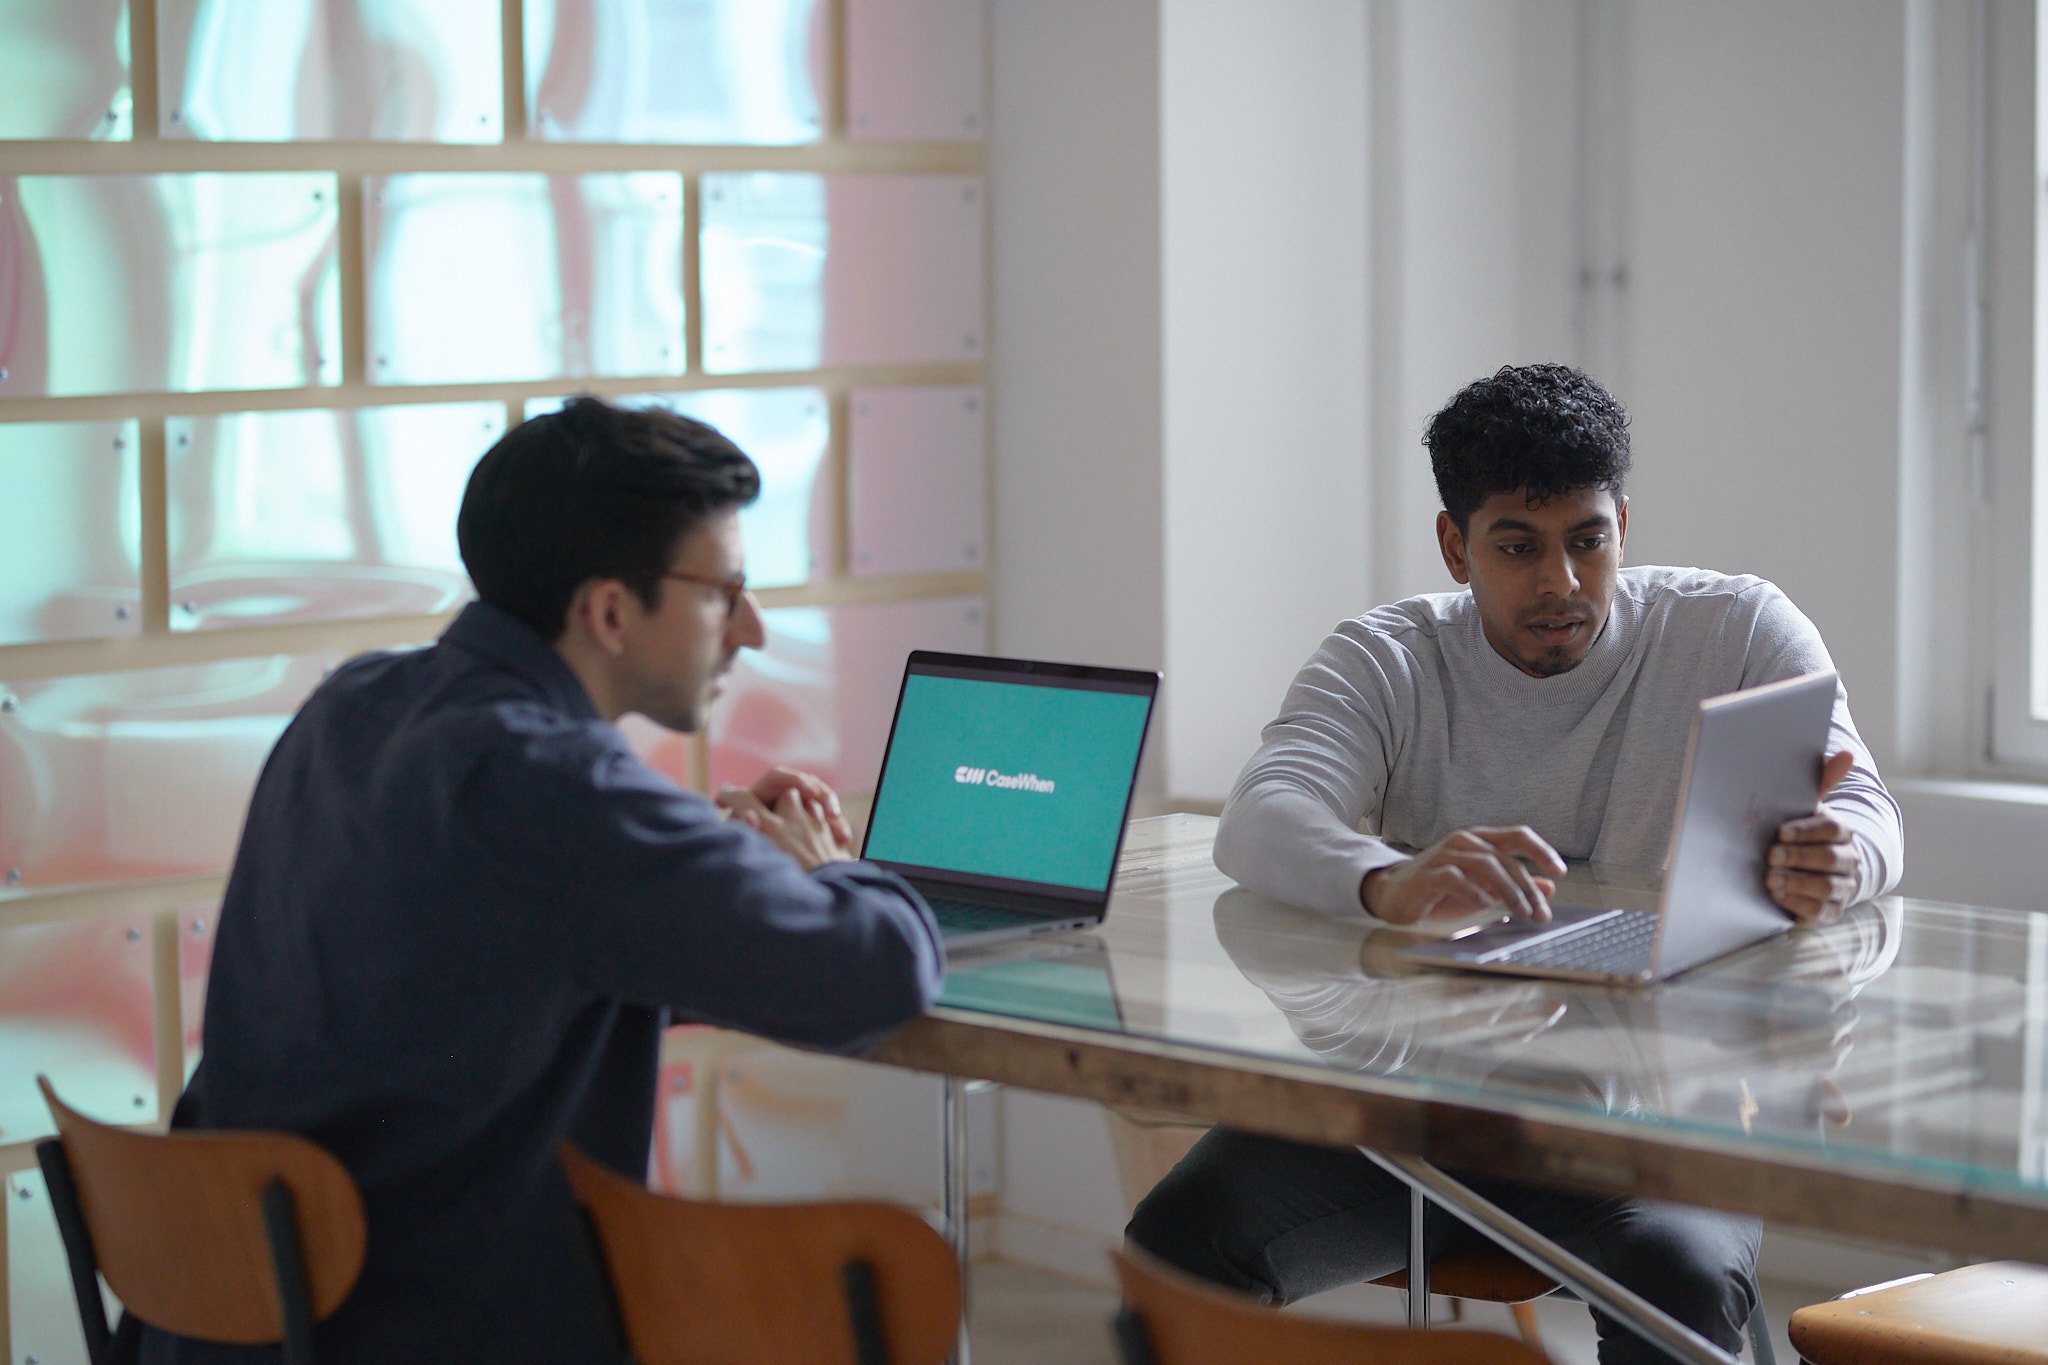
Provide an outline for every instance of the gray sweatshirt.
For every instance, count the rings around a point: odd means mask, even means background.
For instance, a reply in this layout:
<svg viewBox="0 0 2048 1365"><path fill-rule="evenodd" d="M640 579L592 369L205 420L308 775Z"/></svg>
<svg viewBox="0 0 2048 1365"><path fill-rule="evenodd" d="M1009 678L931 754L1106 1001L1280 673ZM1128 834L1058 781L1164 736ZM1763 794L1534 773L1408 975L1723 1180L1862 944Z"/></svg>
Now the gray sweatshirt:
<svg viewBox="0 0 2048 1365"><path fill-rule="evenodd" d="M1384 606L1338 626L1299 673L1226 803L1214 848L1217 867L1246 886L1299 905L1338 914L1363 914L1358 888L1367 872L1408 856L1392 844L1425 849L1461 827L1528 824L1563 856L1640 867L1663 867L1689 728L1698 700L1833 666L1816 628L1775 586L1761 579L1686 568L1623 568L1607 625L1579 667L1547 679L1526 675L1490 647L1470 592L1427 595ZM1828 751L1852 750L1857 762L1824 805L1851 830L1863 863L1856 901L1884 893L1900 879L1903 850L1901 818L1853 724L1844 689L1838 689Z"/></svg>

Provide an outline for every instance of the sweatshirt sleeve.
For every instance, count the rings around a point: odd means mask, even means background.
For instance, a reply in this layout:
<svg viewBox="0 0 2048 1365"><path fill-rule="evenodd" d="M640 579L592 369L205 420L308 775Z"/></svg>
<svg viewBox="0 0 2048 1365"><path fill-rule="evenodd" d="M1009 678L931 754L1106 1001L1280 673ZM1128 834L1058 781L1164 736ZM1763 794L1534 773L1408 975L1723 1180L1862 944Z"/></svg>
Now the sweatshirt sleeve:
<svg viewBox="0 0 2048 1365"><path fill-rule="evenodd" d="M1358 832L1359 822L1379 814L1399 735L1393 712L1397 680L1367 644L1368 628L1352 621L1330 636L1292 681L1279 716L1264 729L1261 743L1233 787L1219 825L1214 852L1217 868L1247 887L1306 908L1348 917L1364 914L1359 888L1368 872L1406 860L1407 854L1380 839Z"/></svg>
<svg viewBox="0 0 2048 1365"><path fill-rule="evenodd" d="M1904 854L1902 814L1877 773L1873 757L1858 733L1849 709L1846 686L1838 680L1827 753L1848 751L1855 755L1853 767L1820 805L1848 828L1860 856L1860 873L1852 904L1884 894L1899 884ZM1742 685L1753 686L1835 667L1817 628L1780 590L1765 584L1766 596L1756 617Z"/></svg>

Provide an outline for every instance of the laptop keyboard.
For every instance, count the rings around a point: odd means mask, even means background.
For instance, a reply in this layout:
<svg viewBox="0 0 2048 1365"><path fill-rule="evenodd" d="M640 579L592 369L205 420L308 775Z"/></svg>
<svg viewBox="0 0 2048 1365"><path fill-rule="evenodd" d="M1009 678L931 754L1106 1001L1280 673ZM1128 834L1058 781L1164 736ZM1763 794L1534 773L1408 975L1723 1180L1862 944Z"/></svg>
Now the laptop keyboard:
<svg viewBox="0 0 2048 1365"><path fill-rule="evenodd" d="M1019 911L960 900L926 897L941 931L956 933L975 932L1039 920L1044 917Z"/></svg>
<svg viewBox="0 0 2048 1365"><path fill-rule="evenodd" d="M1658 921L1657 915L1632 910L1611 915L1575 932L1566 932L1486 955L1489 961L1621 975L1637 975L1648 966Z"/></svg>

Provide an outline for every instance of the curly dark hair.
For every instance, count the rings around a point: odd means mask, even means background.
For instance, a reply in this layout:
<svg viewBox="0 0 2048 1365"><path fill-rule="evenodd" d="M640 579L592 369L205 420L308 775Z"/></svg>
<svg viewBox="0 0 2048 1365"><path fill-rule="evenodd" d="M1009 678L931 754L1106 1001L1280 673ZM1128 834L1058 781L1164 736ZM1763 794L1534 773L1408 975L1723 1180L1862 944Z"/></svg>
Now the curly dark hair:
<svg viewBox="0 0 2048 1365"><path fill-rule="evenodd" d="M1606 489L1619 497L1631 462L1627 413L1620 403L1594 380L1571 366L1545 363L1505 367L1465 387L1430 421L1424 436L1442 503L1463 535L1474 511L1491 495L1522 491L1531 507L1569 490L1590 487Z"/></svg>
<svg viewBox="0 0 2048 1365"><path fill-rule="evenodd" d="M761 488L755 464L717 429L663 408L626 409L583 395L557 411L533 418L508 431L478 462L469 480L456 523L460 553L481 600L502 608L552 642L561 636L576 588L592 578L618 578L650 609L659 608L664 576L680 539L713 514L752 503Z"/></svg>

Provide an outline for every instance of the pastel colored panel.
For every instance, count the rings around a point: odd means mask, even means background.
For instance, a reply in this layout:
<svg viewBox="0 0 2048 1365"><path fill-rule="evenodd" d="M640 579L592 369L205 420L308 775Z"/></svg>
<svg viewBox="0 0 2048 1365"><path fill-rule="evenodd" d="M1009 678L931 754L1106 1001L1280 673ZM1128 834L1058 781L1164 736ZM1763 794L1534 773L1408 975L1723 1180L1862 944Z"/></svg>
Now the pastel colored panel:
<svg viewBox="0 0 2048 1365"><path fill-rule="evenodd" d="M455 383L683 373L682 177L665 171L557 177L523 173L428 173L369 178L366 189L366 325L369 379L378 384Z"/></svg>
<svg viewBox="0 0 2048 1365"><path fill-rule="evenodd" d="M138 427L135 421L0 424L0 644L134 635L141 629Z"/></svg>
<svg viewBox="0 0 2048 1365"><path fill-rule="evenodd" d="M0 0L0 91L0 140L84 139L122 141L132 139L132 93L129 62L128 0Z"/></svg>
<svg viewBox="0 0 2048 1365"><path fill-rule="evenodd" d="M765 649L740 653L709 725L709 785L749 784L768 767L781 764L815 773L844 793L871 792L878 772L907 655L916 648L980 654L987 646L981 598L943 598L837 607L782 607L765 612L768 634Z"/></svg>
<svg viewBox="0 0 2048 1365"><path fill-rule="evenodd" d="M64 1102L104 1122L149 1123L158 1116L152 1005L152 944L148 917L135 917L29 926L0 930L0 1145L45 1138L54 1130L34 1078L46 1074Z"/></svg>
<svg viewBox="0 0 2048 1365"><path fill-rule="evenodd" d="M503 133L501 0L179 0L156 0L160 127L164 138L241 142L342 140L474 143L499 141Z"/></svg>
<svg viewBox="0 0 2048 1365"><path fill-rule="evenodd" d="M177 913L181 1019L184 1076L188 1082L202 1054L202 1022L219 908L217 900L183 907Z"/></svg>
<svg viewBox="0 0 2048 1365"><path fill-rule="evenodd" d="M28 1169L10 1173L0 1184L5 1193L5 1300L13 1350L11 1361L23 1365L88 1365L89 1361L60 1234L40 1169ZM119 1305L101 1282L102 1295L110 1323L118 1320Z"/></svg>
<svg viewBox="0 0 2048 1365"><path fill-rule="evenodd" d="M667 143L781 145L815 142L820 137L826 7L817 0L529 0L524 9L525 63L529 136L542 141L653 144Z"/></svg>
<svg viewBox="0 0 2048 1365"><path fill-rule="evenodd" d="M748 172L702 176L701 266L706 370L723 373L812 369L822 366L977 362L984 347L983 207L980 183L975 177Z"/></svg>
<svg viewBox="0 0 2048 1365"><path fill-rule="evenodd" d="M331 656L267 656L131 672L0 683L0 871L10 892L223 872L231 859L255 777L281 731L332 662Z"/></svg>
<svg viewBox="0 0 2048 1365"><path fill-rule="evenodd" d="M829 560L832 507L824 466L830 433L829 405L822 390L809 387L722 389L631 395L608 400L627 407L665 407L713 426L754 460L762 477L760 498L740 511L749 585L758 588L793 586L823 575ZM529 417L560 408L563 398L532 399L525 412Z"/></svg>
<svg viewBox="0 0 2048 1365"><path fill-rule="evenodd" d="M854 389L848 419L851 572L858 577L978 570L984 566L986 538L986 428L981 389L955 387Z"/></svg>
<svg viewBox="0 0 2048 1365"><path fill-rule="evenodd" d="M171 626L182 631L295 621L431 613L449 610L471 592L456 545L455 520L469 473L481 454L504 433L506 411L501 403L453 403L359 409L248 413L170 420L166 427Z"/></svg>
<svg viewBox="0 0 2048 1365"><path fill-rule="evenodd" d="M855 139L974 139L982 136L985 102L983 0L846 0L846 65L848 132Z"/></svg>
<svg viewBox="0 0 2048 1365"><path fill-rule="evenodd" d="M337 384L341 378L335 176L323 173L267 172L226 174L26 176L0 179L0 317L0 397L120 392L273 389Z"/></svg>
<svg viewBox="0 0 2048 1365"><path fill-rule="evenodd" d="M691 790L694 785L694 741L691 736L669 730L637 714L629 714L619 719L618 726L634 753L650 767L668 777L680 787Z"/></svg>

